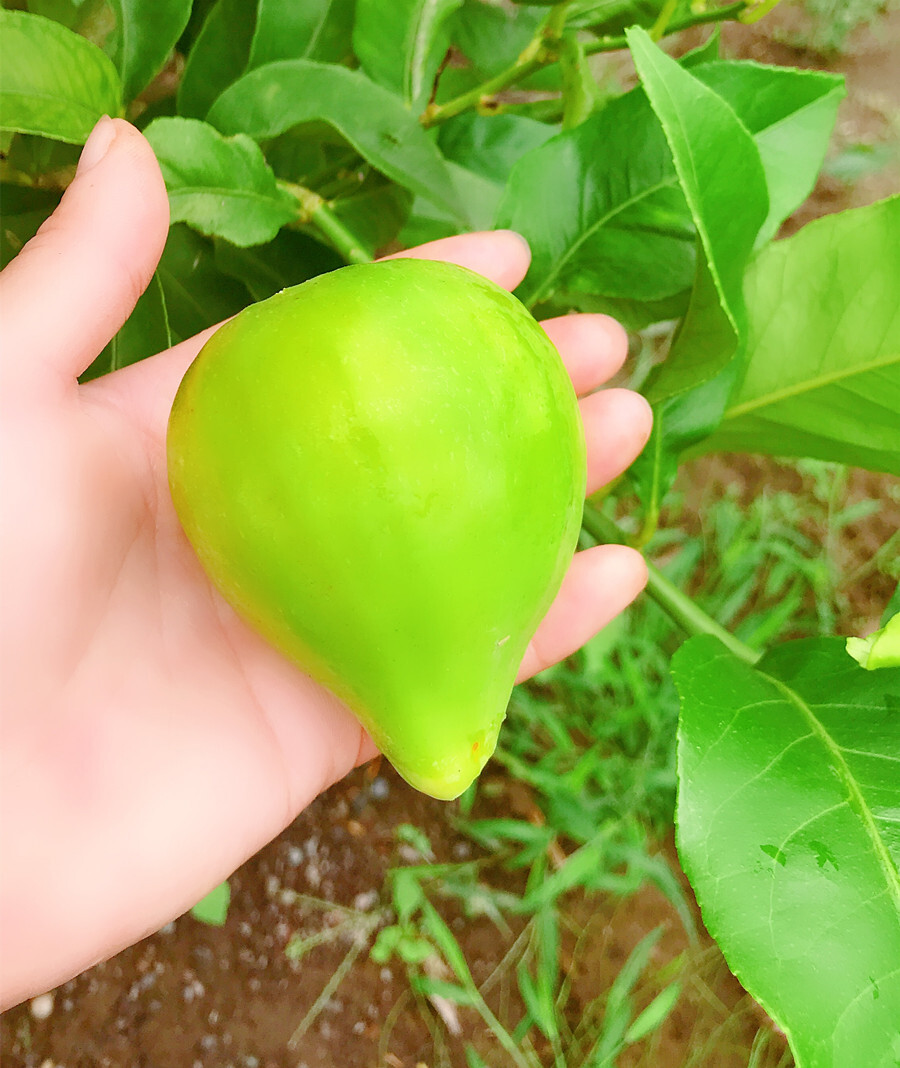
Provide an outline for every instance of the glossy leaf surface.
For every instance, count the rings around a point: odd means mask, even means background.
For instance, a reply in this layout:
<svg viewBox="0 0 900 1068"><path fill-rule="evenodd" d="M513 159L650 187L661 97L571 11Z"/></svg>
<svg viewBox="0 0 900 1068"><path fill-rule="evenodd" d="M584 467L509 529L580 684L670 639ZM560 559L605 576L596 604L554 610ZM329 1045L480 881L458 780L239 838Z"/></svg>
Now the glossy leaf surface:
<svg viewBox="0 0 900 1068"><path fill-rule="evenodd" d="M825 72L765 67L754 62L711 62L691 69L692 73L728 103L751 134L757 147L765 173L769 199L769 212L756 240L757 247L774 237L781 223L800 206L812 190L823 162L837 114L837 108L845 94L843 77Z"/></svg>
<svg viewBox="0 0 900 1068"><path fill-rule="evenodd" d="M573 130L561 134L523 156L513 169L498 214L497 225L515 229L528 239L532 249L532 264L517 293L528 306L547 300L558 290L648 301L670 296L689 287L694 273L694 230L661 128L642 93L635 92L618 99Z"/></svg>
<svg viewBox="0 0 900 1068"><path fill-rule="evenodd" d="M243 0L218 0L210 10L189 53L178 89L177 106L179 116L204 118L215 99L224 89L243 74L248 63L256 22L255 6Z"/></svg>
<svg viewBox="0 0 900 1068"><path fill-rule="evenodd" d="M865 672L846 652L840 638L807 639L771 650L755 667L729 653L714 637L702 636L689 640L674 657L673 671L680 695L678 833L679 855L697 895L706 924L738 978L788 1034L799 1068L894 1067L900 1054L900 744L900 667Z"/></svg>
<svg viewBox="0 0 900 1068"><path fill-rule="evenodd" d="M16 11L0 10L0 125L4 129L36 134L63 141L80 144L86 140L96 122L105 114L118 115L122 107L122 89L119 76L111 60L94 44L63 26L44 17Z"/></svg>
<svg viewBox="0 0 900 1068"><path fill-rule="evenodd" d="M790 239L770 245L757 256L747 274L748 362L745 378L729 404L720 428L702 448L751 451L777 455L819 457L900 475L900 196L816 221Z"/></svg>
<svg viewBox="0 0 900 1068"><path fill-rule="evenodd" d="M354 17L354 0L303 0L302 4L294 0L258 0L256 24L248 64L248 70L282 59L308 58L325 62L339 62L349 55Z"/></svg>
<svg viewBox="0 0 900 1068"><path fill-rule="evenodd" d="M230 86L216 101L209 113L209 121L224 133L243 132L258 140L272 138L299 124L320 121L332 126L379 171L411 190L464 218L464 210L453 193L445 163L425 131L396 95L375 84L361 72L305 60L290 60L269 64L252 71Z"/></svg>
<svg viewBox="0 0 900 1068"><path fill-rule="evenodd" d="M129 100L136 96L164 66L188 22L193 0L155 0L151 5L144 0L111 0L116 17L116 28L113 36L112 53L122 79L124 96Z"/></svg>
<svg viewBox="0 0 900 1068"><path fill-rule="evenodd" d="M743 269L769 208L766 181L758 149L746 128L725 101L657 47L645 32L635 27L627 35L635 64L653 108L664 129L682 189L689 206L699 239L697 274L688 310L669 355L648 387L653 400L679 393L712 377L725 366L738 347L741 335Z"/></svg>
<svg viewBox="0 0 900 1068"><path fill-rule="evenodd" d="M416 115L420 112L430 97L436 75L450 42L448 19L460 6L462 0L395 0L387 5L381 0L357 0L356 17L353 34L354 49L366 73L375 81L398 94Z"/></svg>
<svg viewBox="0 0 900 1068"><path fill-rule="evenodd" d="M242 133L227 139L206 123L194 119L162 118L154 121L146 130L146 135L159 160L168 191L172 222L186 222L205 235L223 237L239 246L261 244L273 238L284 224L297 217L299 209L296 199L279 187L257 144Z"/></svg>

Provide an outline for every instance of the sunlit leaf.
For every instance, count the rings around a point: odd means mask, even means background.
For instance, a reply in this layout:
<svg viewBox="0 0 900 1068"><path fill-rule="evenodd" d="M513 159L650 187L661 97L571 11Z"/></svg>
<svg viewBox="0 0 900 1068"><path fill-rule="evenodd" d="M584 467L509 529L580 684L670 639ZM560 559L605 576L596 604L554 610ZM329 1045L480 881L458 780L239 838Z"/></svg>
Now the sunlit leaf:
<svg viewBox="0 0 900 1068"><path fill-rule="evenodd" d="M0 10L0 124L4 129L36 134L80 145L86 140L96 122L105 114L118 116L122 108L122 87L118 73L109 57L94 44L65 27L42 16L16 11Z"/></svg>
<svg viewBox="0 0 900 1068"><path fill-rule="evenodd" d="M673 670L680 694L678 836L680 858L698 897L705 923L739 979L787 1034L800 1068L894 1067L900 1048L900 667L865 671L846 653L842 638L806 639L775 648L754 667L729 652L714 637L702 636L689 640L674 657Z"/></svg>

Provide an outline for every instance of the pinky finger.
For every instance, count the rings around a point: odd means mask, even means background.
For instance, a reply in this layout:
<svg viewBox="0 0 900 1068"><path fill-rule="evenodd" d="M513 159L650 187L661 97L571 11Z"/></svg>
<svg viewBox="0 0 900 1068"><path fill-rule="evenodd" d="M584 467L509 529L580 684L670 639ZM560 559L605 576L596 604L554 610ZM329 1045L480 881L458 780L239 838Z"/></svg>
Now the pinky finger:
<svg viewBox="0 0 900 1068"><path fill-rule="evenodd" d="M602 545L577 553L558 594L526 650L517 680L522 681L572 654L614 618L640 593L647 581L646 565L640 553L625 546Z"/></svg>

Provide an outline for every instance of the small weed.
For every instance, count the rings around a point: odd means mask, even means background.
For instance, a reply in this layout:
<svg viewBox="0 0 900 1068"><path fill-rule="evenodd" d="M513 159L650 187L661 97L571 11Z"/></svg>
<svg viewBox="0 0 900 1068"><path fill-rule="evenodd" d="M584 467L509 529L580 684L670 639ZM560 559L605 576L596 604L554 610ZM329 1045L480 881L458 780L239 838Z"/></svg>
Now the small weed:
<svg viewBox="0 0 900 1068"><path fill-rule="evenodd" d="M654 1039L683 994L709 1002L721 1024L699 1039L689 1062L699 1068L736 1041L760 1011L750 999L737 1011L722 1004L704 978L692 913L676 875L654 843L671 831L675 791L674 750L678 704L666 663L683 636L649 598L644 598L580 651L515 691L495 759L517 785L516 805L489 776L462 800L457 826L484 848L485 857L458 863L437 863L431 841L421 828L406 823L396 828L397 855L408 862L390 869L383 907L291 941L286 952L297 958L322 942L351 935L345 959L296 1030L302 1035L366 947L375 963L400 962L410 984L381 1029L381 1063L387 1063L391 1031L402 1013L416 1009L432 1035L434 1065L450 1065L450 1042L464 1043L469 1068L490 1064L523 1068L615 1068L623 1051L634 1046L635 1064L655 1064ZM834 561L842 530L882 507L871 500L850 503L850 473L837 465L807 461L790 468L803 479L803 496L778 490L716 489L688 508L688 489L672 494L666 524L649 548L667 575L756 649L793 633L829 633L840 610L842 578ZM690 938L691 948L661 967L653 961L662 928L650 932L635 946L608 987L584 994L583 963L600 936L595 923L578 918L592 894L627 896L651 880L672 904ZM499 947L491 973L477 981L446 911L468 920L487 919L496 928ZM786 1068L791 1060L764 1024L749 1054L753 1068ZM502 889L491 884L499 864L519 874L504 876ZM476 1019L491 1038L477 1038ZM496 817L475 814L499 807Z"/></svg>
<svg viewBox="0 0 900 1068"><path fill-rule="evenodd" d="M900 155L897 145L889 143L878 143L874 144L861 142L848 145L824 163L822 173L850 187L870 175L875 174L895 163Z"/></svg>
<svg viewBox="0 0 900 1068"><path fill-rule="evenodd" d="M564 918L557 899L567 887L554 883L539 860L532 869L524 897L517 902L515 911L529 917L521 933L514 940L493 973L481 985L477 984L458 941L428 895L447 891L441 884L451 867L474 870L474 865L424 865L393 869L389 875L396 923L381 929L371 952L372 959L381 964L396 958L406 967L411 991L419 1002L428 1004L454 1038L466 1034L459 1012L475 1012L505 1056L501 1063L521 1068L613 1068L620 1052L648 1037L660 1027L680 997L680 982L667 982L642 1010L635 993L648 974L651 953L661 933L661 927L644 938L632 952L609 991L602 991L585 1007L571 1013L579 1021L573 1025L568 1012L573 991L561 964L562 925ZM520 1010L510 1013L510 998L502 999L507 1011L497 1013L487 999L501 976L514 973ZM484 1052L467 1042L466 1053L468 1065L496 1064L495 1053L486 1061ZM511 1015L518 1017L514 1025L502 1022ZM390 1030L382 1038L383 1056Z"/></svg>
<svg viewBox="0 0 900 1068"><path fill-rule="evenodd" d="M800 0L801 6L812 17L813 26L805 45L826 54L842 51L850 34L860 26L872 23L888 10L896 8L896 0Z"/></svg>

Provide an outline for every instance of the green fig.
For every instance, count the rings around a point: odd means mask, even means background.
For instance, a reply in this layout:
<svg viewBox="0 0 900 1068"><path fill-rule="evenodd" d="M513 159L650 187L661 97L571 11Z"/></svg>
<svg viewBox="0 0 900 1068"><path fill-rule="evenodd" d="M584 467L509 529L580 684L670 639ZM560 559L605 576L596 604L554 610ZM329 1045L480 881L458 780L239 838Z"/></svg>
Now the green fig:
<svg viewBox="0 0 900 1068"><path fill-rule="evenodd" d="M525 648L557 592L576 545L586 484L583 433L572 383L545 332L511 294L471 271L445 263L403 259L348 267L323 275L248 308L218 330L197 356L180 385L170 417L167 446L170 489L182 526L214 584L251 626L348 705L404 779L431 796L450 800L470 785L491 755Z"/></svg>

